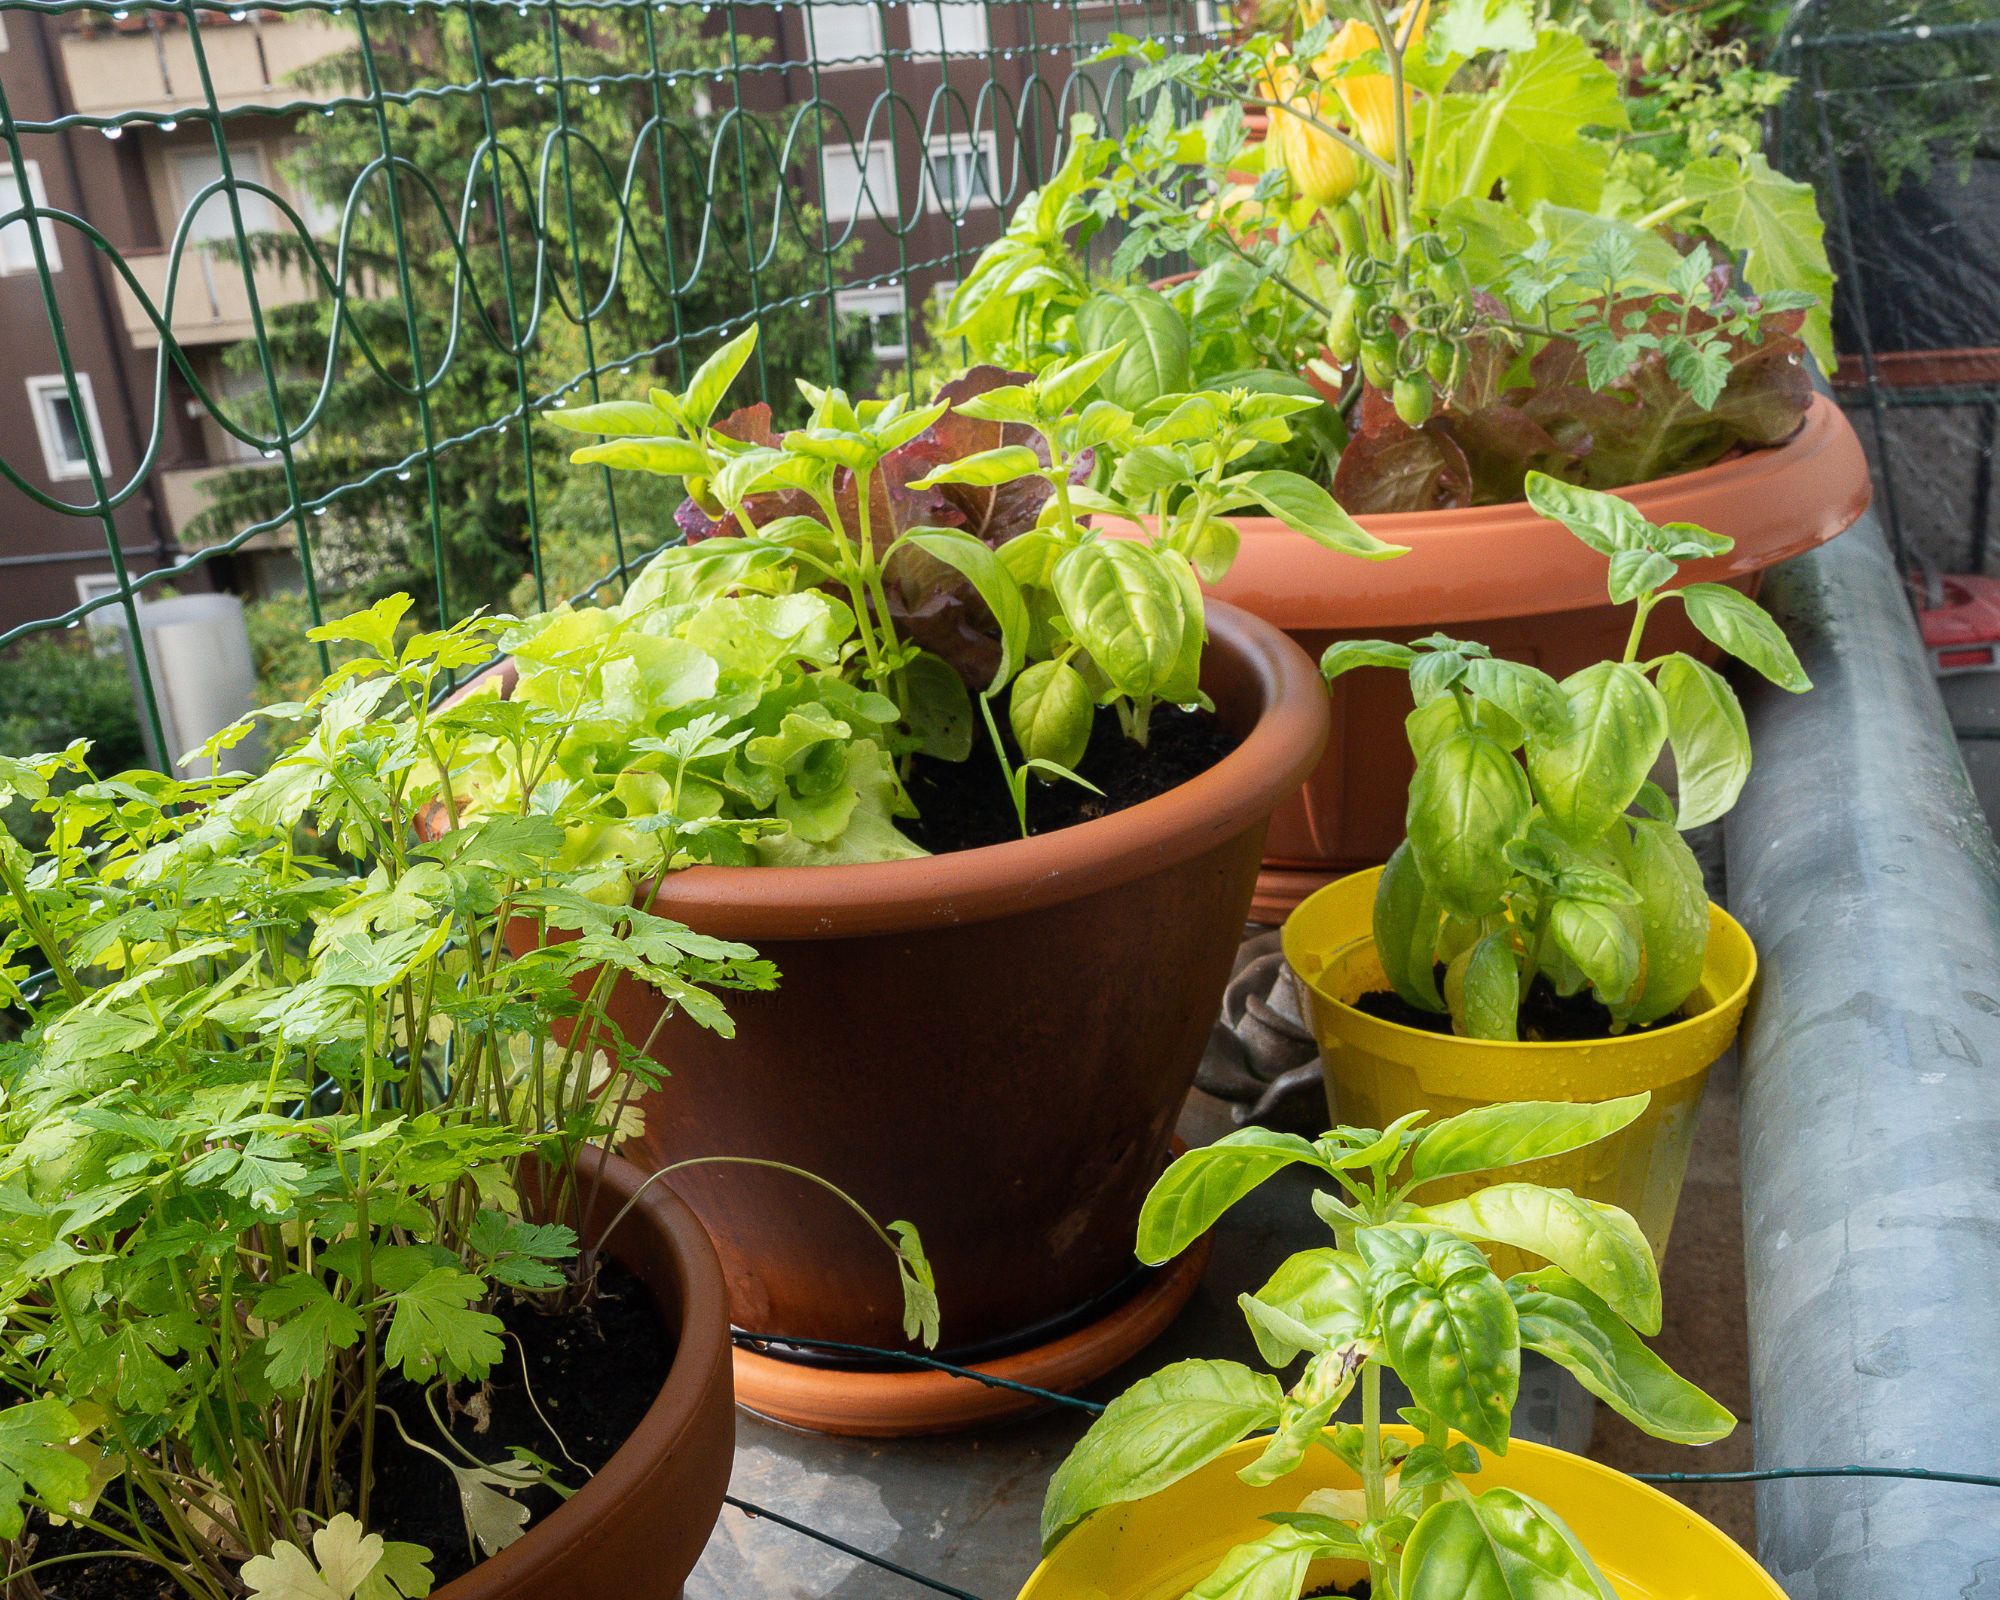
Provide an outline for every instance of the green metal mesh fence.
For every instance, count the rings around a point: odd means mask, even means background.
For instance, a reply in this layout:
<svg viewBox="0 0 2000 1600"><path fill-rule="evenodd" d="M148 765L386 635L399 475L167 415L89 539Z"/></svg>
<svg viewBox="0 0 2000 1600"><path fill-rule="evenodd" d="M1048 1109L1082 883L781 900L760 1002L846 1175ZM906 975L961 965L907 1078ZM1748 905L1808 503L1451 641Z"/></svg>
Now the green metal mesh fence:
<svg viewBox="0 0 2000 1600"><path fill-rule="evenodd" d="M697 4L644 0L278 0L252 8L201 0L7 0L0 4L0 383L0 544L0 575L17 568L15 594L0 593L0 662L54 630L109 620L137 640L144 606L161 595L222 586L251 593L266 692L331 665L304 629L400 587L443 620L482 606L531 606L612 584L672 535L672 486L568 468L566 441L536 420L545 410L674 380L749 319L763 323L754 384L784 420L797 377L867 388L925 383L945 358L926 339L934 304L1054 164L1073 113L1118 128L1129 118L1126 71L1092 63L1112 32L1189 40L1213 25L1193 0L944 0ZM168 756L155 662L129 650L141 727Z"/></svg>

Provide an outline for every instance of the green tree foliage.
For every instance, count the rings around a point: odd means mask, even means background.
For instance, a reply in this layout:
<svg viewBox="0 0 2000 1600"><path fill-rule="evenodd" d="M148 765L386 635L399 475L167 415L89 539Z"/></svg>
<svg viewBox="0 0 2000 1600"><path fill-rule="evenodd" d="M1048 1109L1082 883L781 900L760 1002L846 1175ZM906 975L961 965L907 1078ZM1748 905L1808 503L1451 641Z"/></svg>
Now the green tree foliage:
<svg viewBox="0 0 2000 1600"><path fill-rule="evenodd" d="M626 511L627 491L592 473L594 495L560 494L561 456L542 447L539 423L502 419L535 402L588 403L593 366L623 389L647 375L672 384L753 314L763 324L759 385L778 406L795 406L792 377L850 383L865 377L870 358L829 313L826 284L852 250L831 247L818 212L780 194L781 127L728 107L728 40L707 35L691 7L516 13L501 8L370 15L353 52L307 69L311 85L446 90L373 109L344 105L310 121L292 181L344 219L312 253L293 228L252 240L252 251L320 277L317 299L266 313L275 372L304 500L349 483L361 486L304 521L322 591L348 591L350 605L408 588L428 618L503 603L525 574L528 595L559 600L573 542L585 568L640 556L673 534L650 504ZM215 539L288 511L287 480L276 459L221 478L196 537ZM260 355L248 342L228 354L249 395L228 407L232 420L272 445ZM815 152L794 148L792 194ZM764 42L738 39L738 57L752 60ZM535 587L537 529L547 569Z"/></svg>

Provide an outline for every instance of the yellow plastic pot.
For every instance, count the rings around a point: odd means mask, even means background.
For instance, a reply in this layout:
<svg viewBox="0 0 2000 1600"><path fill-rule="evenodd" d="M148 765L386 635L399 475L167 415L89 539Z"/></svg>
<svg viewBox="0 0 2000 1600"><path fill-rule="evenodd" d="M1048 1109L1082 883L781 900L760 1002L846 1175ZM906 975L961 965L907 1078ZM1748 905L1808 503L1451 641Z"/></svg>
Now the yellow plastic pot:
<svg viewBox="0 0 2000 1600"><path fill-rule="evenodd" d="M1269 1530L1264 1514L1295 1510L1310 1491L1359 1487L1354 1474L1329 1451L1311 1451L1298 1471L1259 1489L1242 1484L1235 1473L1262 1452L1264 1440L1250 1440L1148 1500L1100 1510L1071 1532L1031 1575L1018 1600L1180 1600L1234 1546ZM1504 1457L1482 1452L1484 1471L1464 1481L1476 1491L1504 1485L1553 1508L1577 1535L1622 1600L1784 1600L1784 1592L1728 1535L1663 1493L1598 1463L1552 1448L1516 1440ZM1309 1574L1307 1589L1365 1578L1366 1569L1352 1562L1324 1562ZM1386 1430L1414 1440L1413 1430L1398 1427Z"/></svg>
<svg viewBox="0 0 2000 1600"><path fill-rule="evenodd" d="M1381 868L1346 876L1309 896L1289 916L1282 931L1285 954L1308 999L1335 1123L1380 1128L1409 1111L1428 1110L1440 1117L1495 1103L1534 1100L1593 1102L1651 1091L1647 1112L1616 1135L1580 1150L1507 1169L1507 1179L1561 1187L1633 1214L1659 1259L1664 1258L1708 1070L1735 1037L1756 970L1755 949L1741 925L1713 904L1706 964L1685 1021L1620 1038L1558 1043L1477 1041L1413 1029L1366 1015L1351 1004L1364 994L1390 987L1372 940L1372 912ZM1466 1193L1494 1180L1491 1174L1472 1174L1427 1188L1426 1200ZM1488 1251L1503 1276L1541 1263L1512 1249L1496 1246Z"/></svg>

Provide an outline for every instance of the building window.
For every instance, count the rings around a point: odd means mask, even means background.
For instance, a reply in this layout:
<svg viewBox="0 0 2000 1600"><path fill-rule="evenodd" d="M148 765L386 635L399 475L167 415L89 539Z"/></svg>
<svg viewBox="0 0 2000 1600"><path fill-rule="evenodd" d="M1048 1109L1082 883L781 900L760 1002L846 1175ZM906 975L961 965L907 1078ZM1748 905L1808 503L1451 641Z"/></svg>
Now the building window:
<svg viewBox="0 0 2000 1600"><path fill-rule="evenodd" d="M23 217L0 228L0 275L35 271L33 243L27 220ZM21 209L19 185L14 166L0 161L0 214ZM62 265L54 224L45 217L37 220L49 270L60 271ZM35 207L45 207L48 202L39 162L29 160L24 162L28 188Z"/></svg>
<svg viewBox="0 0 2000 1600"><path fill-rule="evenodd" d="M986 53L990 44L984 0L912 0L909 13L911 51L918 56L972 55Z"/></svg>
<svg viewBox="0 0 2000 1600"><path fill-rule="evenodd" d="M176 151L173 158L175 180L183 214L202 190L222 177L221 161L212 146ZM234 239L228 195L219 190L202 201L189 226L188 238L195 243ZM277 231L280 213L266 196L240 188L237 192L245 234ZM267 182L263 153L257 145L231 145L228 150L234 178L240 182Z"/></svg>
<svg viewBox="0 0 2000 1600"><path fill-rule="evenodd" d="M874 3L850 3L846 0L812 0L805 6L808 48L811 58L823 67L844 68L878 63L883 53L883 36L880 13Z"/></svg>
<svg viewBox="0 0 2000 1600"><path fill-rule="evenodd" d="M976 143L963 136L953 136L940 145L935 143L926 150L927 204L934 210L955 213L994 204L999 188L996 146L992 134L983 134Z"/></svg>
<svg viewBox="0 0 2000 1600"><path fill-rule="evenodd" d="M900 206L891 149L886 143L869 144L859 151L838 142L822 151L823 177L823 207L828 221L843 222L858 216L892 218L899 214Z"/></svg>
<svg viewBox="0 0 2000 1600"><path fill-rule="evenodd" d="M57 481L84 478L89 475L88 449L94 449L100 470L109 472L108 455L97 413L91 379L87 373L76 374L76 387L86 416L80 420L72 406L64 379L59 374L26 379L29 401L49 477ZM88 447L84 429L88 426Z"/></svg>
<svg viewBox="0 0 2000 1600"><path fill-rule="evenodd" d="M908 327L901 289L892 286L837 291L835 298L836 309L840 314L866 320L872 352L882 360L901 360L908 354Z"/></svg>

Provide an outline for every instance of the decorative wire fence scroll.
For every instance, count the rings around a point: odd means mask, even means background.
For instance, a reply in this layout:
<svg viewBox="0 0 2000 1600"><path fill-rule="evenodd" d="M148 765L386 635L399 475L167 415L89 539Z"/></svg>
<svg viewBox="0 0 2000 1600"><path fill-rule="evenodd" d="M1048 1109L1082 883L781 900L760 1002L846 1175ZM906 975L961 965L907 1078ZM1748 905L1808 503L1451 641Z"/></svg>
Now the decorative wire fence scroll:
<svg viewBox="0 0 2000 1600"><path fill-rule="evenodd" d="M103 690L21 720L82 667L46 636L81 623L112 654L163 597L222 588L243 593L262 696L300 692L333 664L304 630L402 588L431 622L492 606L523 610L614 584L671 536L676 484L568 468L566 440L537 419L549 409L678 382L718 343L752 320L764 331L741 401L769 400L781 425L798 411L795 378L883 393L934 377L936 308L1018 201L1052 170L1075 113L1117 129L1131 118L1129 69L1092 60L1113 32L1191 42L1215 26L1200 0L818 0L791 4L584 0L0 0L0 498L0 569L14 569L14 592L0 588L0 747L69 729L104 739L115 710ZM147 751L173 758L174 662L150 649L123 649Z"/></svg>

